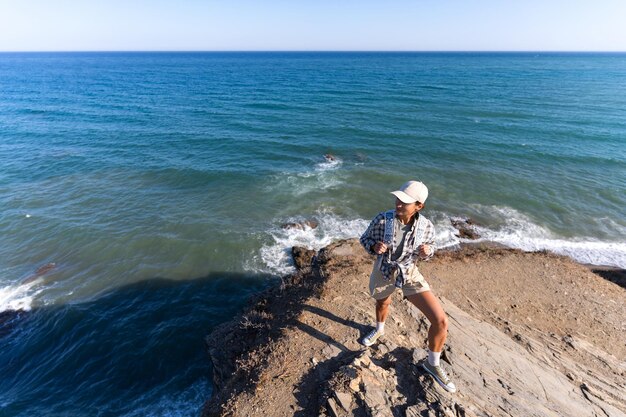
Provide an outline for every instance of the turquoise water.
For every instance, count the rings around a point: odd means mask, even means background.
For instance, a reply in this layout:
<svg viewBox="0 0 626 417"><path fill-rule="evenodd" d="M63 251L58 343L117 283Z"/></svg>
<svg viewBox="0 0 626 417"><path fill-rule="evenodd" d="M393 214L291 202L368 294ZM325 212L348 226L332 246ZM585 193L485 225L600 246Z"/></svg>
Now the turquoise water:
<svg viewBox="0 0 626 417"><path fill-rule="evenodd" d="M389 208L393 201L388 193L410 178L423 180L431 190L425 214L435 222L441 247L458 245L448 218L469 216L476 221L484 238L528 250L548 249L586 263L626 267L626 54L187 53L44 53L40 54L0 54L0 310L0 414L11 416L50 415L195 415L211 391L210 372L201 338L238 311L247 297L292 269L287 250L295 244L318 248L337 238L358 236L377 212ZM315 218L320 224L315 230L284 230L281 224ZM52 261L57 266L40 280L21 285L37 268Z"/></svg>

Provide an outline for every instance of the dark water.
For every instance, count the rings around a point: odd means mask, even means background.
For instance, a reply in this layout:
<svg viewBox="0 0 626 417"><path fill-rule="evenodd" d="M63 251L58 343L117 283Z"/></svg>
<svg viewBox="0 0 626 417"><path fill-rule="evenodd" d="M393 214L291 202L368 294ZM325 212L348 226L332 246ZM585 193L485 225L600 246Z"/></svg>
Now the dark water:
<svg viewBox="0 0 626 417"><path fill-rule="evenodd" d="M211 394L210 367L203 345L203 338L208 330L235 314L247 296L262 289L271 280L266 277L221 273L184 281L175 281L157 278L127 285L105 293L96 299L80 303L44 306L20 313L4 323L0 344L2 375L0 382L0 398L3 415L85 415L100 416L189 415L198 414L202 402Z"/></svg>
<svg viewBox="0 0 626 417"><path fill-rule="evenodd" d="M484 237L527 250L548 249L587 263L626 266L626 54L204 53L57 53L53 54L0 54L0 367L0 415L195 415L211 391L210 372L201 338L240 309L247 297L291 269L287 249L296 244L318 248L338 238L358 236L373 216L393 203L388 193L410 178L423 180L431 190L425 214L435 222L439 246L457 245L449 216L472 216ZM321 226L313 230L283 230L281 224L315 217ZM42 278L23 286L22 280L50 261L57 266ZM322 158L327 152L335 156L334 162Z"/></svg>

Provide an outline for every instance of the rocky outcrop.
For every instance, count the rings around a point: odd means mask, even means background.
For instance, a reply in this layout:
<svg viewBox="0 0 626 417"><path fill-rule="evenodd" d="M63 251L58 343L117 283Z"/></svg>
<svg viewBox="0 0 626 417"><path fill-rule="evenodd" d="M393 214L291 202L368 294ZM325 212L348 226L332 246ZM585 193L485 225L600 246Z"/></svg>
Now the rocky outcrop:
<svg viewBox="0 0 626 417"><path fill-rule="evenodd" d="M303 247L295 246L292 249L292 256L295 266L297 270L301 270L307 267L311 266L312 260L316 253L314 250L308 249Z"/></svg>
<svg viewBox="0 0 626 417"><path fill-rule="evenodd" d="M383 339L370 349L358 344L374 322L374 306L365 289L373 258L366 254L355 240L341 241L321 250L310 265L282 280L280 284L253 300L250 308L234 321L218 327L206 341L215 371L216 391L205 407L204 416L571 416L626 416L626 372L623 327L625 289L562 257L541 253L528 254L517 251L473 246L454 253L442 254L420 268L436 291L450 320L449 336L443 357L445 365L459 390L454 395L442 390L418 365L426 357L425 342L429 325L420 312L396 292ZM546 297L536 293L540 285Z"/></svg>
<svg viewBox="0 0 626 417"><path fill-rule="evenodd" d="M623 385L617 378L611 382L597 376L593 368L557 354L562 348L562 341L557 337L542 339L531 339L518 333L512 338L491 325L473 318L446 300L443 304L453 324L447 352L451 373L459 388L458 394L449 394L434 384L431 378L420 370L419 364L428 354L422 349L399 346L390 337L373 349L364 351L349 364L341 368L330 380L344 382L330 391L328 406L334 416L364 415L391 416L405 415L410 416L436 415L451 416L593 416L597 415L618 416L625 415L626 396L623 392ZM583 344L575 348L603 358L605 354L588 345ZM620 368L620 362L613 359L611 365ZM425 328L427 323L421 322L419 328Z"/></svg>
<svg viewBox="0 0 626 417"><path fill-rule="evenodd" d="M468 218L451 218L450 220L453 227L457 229L457 236L463 239L475 240L480 238L480 234L475 230L475 224L473 220Z"/></svg>

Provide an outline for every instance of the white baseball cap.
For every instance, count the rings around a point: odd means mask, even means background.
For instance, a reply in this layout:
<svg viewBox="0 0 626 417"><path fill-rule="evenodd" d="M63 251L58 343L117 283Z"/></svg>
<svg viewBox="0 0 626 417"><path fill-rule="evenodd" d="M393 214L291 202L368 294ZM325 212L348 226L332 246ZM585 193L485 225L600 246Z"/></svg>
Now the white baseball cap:
<svg viewBox="0 0 626 417"><path fill-rule="evenodd" d="M408 204L417 202L424 203L428 196L428 188L421 182L412 180L405 183L399 190L391 192L391 194L395 195L399 200L406 204Z"/></svg>

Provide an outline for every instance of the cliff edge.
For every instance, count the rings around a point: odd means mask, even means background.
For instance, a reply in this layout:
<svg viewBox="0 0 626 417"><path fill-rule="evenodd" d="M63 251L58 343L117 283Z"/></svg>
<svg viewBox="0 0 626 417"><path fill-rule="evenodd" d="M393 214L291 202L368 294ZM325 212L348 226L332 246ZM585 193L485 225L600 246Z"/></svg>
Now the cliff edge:
<svg viewBox="0 0 626 417"><path fill-rule="evenodd" d="M281 285L256 296L242 316L217 328L205 339L214 369L215 394L204 406L203 416L609 416L626 416L626 290L622 287L623 271L608 271L617 284L570 260L547 253L526 253L509 249L469 246L459 251L443 253L419 266L449 315L449 335L444 354L444 363L459 391L453 395L443 391L417 364L426 357L427 320L396 291L383 339L369 349L358 343L374 322L374 304L366 291L373 260L355 240L345 240L322 249L309 264L307 251L298 251L300 271L283 279Z"/></svg>

